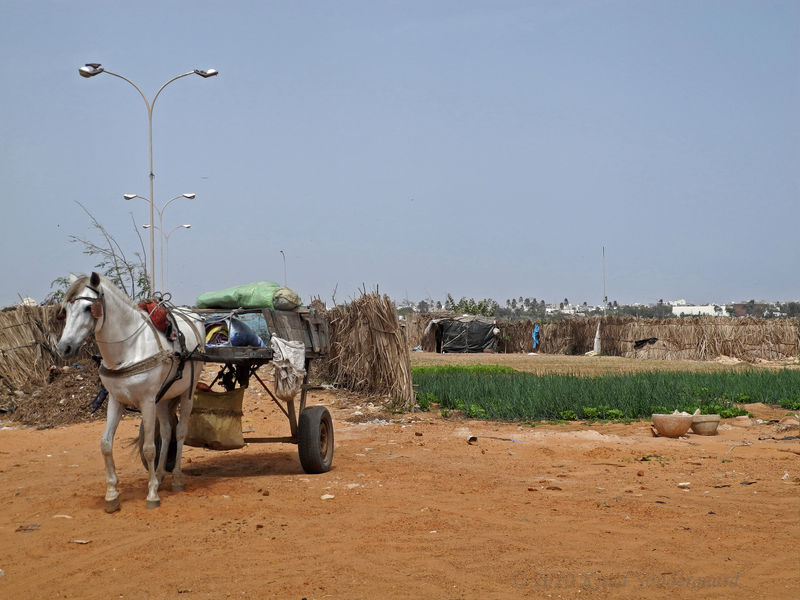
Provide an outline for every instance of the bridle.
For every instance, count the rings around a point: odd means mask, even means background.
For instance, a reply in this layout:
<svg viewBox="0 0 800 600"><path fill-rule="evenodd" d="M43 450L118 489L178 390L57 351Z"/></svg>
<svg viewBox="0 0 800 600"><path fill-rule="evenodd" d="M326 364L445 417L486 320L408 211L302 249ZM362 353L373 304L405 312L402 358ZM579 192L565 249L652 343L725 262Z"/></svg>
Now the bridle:
<svg viewBox="0 0 800 600"><path fill-rule="evenodd" d="M79 300L85 300L90 302L90 314L97 320L104 317L105 313L105 302L104 293L99 289L94 287L90 284L86 284L86 288L96 293L97 297L85 296L77 296L68 300L68 304L73 304ZM62 320L66 318L66 310L64 305L62 305L57 314L57 319Z"/></svg>
<svg viewBox="0 0 800 600"><path fill-rule="evenodd" d="M105 303L105 296L103 291L87 283L86 288L96 293L96 297L82 295L71 298L64 303L73 304L79 300L84 300L90 303L89 308L90 313L95 320L104 319L106 314ZM149 325L154 332L160 350L163 350L159 336L150 319L146 317L142 319L142 324L138 327L129 335L119 340L113 341L102 340L106 343L117 344L126 342L137 334ZM63 303L56 316L57 320L64 320L66 317L66 310ZM104 320L102 324L95 323L95 332L104 324Z"/></svg>

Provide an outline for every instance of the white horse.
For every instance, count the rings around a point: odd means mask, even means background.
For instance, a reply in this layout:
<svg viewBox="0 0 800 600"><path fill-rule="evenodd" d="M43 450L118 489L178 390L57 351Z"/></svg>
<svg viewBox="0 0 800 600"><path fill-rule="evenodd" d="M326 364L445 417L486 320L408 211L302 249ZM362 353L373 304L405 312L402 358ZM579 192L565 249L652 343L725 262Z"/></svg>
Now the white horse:
<svg viewBox="0 0 800 600"><path fill-rule="evenodd" d="M122 415L123 405L136 408L141 412L142 423L139 439L140 453L147 467L149 476L146 508L154 508L160 505L158 489L167 469L167 453L174 427L177 442L172 481L172 491L182 491L181 453L192 407L194 390L202 369L202 362L180 359L180 353L191 352L204 343L202 320L195 314L181 309L173 309L175 320L186 344L181 348L155 327L146 312L140 309L121 291L105 277L93 272L91 276L72 277L61 308L61 316L67 319L57 348L62 357L72 357L90 333L94 333L102 358L100 377L108 393L107 422L101 441L101 449L105 463L107 489L105 497L107 512L114 512L120 508L117 478L112 452L114 435ZM156 424L160 431L161 451L156 452ZM174 426L177 405L180 409L178 425Z"/></svg>

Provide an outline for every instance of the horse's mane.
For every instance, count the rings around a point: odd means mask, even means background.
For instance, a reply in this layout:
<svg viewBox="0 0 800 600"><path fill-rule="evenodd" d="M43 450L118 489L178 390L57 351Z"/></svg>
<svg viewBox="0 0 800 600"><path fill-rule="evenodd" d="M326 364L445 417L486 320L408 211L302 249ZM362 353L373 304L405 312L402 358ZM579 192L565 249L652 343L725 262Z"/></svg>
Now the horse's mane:
<svg viewBox="0 0 800 600"><path fill-rule="evenodd" d="M106 293L110 292L135 310L139 310L138 305L114 283L103 275L100 275L101 284Z"/></svg>
<svg viewBox="0 0 800 600"><path fill-rule="evenodd" d="M103 288L104 292L113 294L132 308L138 310L138 305L134 302L110 280L106 277L98 274L100 279L100 283ZM66 303L72 300L78 296L79 292L83 290L89 284L90 276L85 275L81 275L71 284L65 293L63 302Z"/></svg>

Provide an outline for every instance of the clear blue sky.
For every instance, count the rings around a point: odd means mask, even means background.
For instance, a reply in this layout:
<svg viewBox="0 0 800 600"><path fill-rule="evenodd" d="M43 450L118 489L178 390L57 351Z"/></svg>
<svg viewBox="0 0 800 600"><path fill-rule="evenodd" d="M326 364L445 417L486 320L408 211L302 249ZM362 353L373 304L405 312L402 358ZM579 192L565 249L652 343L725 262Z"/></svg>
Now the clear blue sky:
<svg viewBox="0 0 800 600"><path fill-rule="evenodd" d="M626 303L684 298L697 303L755 299L800 300L800 4L796 0L542 1L354 1L320 2L0 0L0 59L4 72L0 97L0 251L2 255L0 305L14 304L20 295L43 299L55 277L91 271L93 263L68 236L97 237L76 202L82 202L130 253L140 247L132 227L149 221L146 202L122 200L123 193L148 194L146 105L130 85L109 75L80 79L77 68L93 61L136 82L149 98L170 77L196 68L220 70L216 78L185 77L166 88L154 108L155 203L185 192L197 193L196 199L174 201L164 212L165 231L184 222L193 226L169 237L169 287L178 302L191 304L200 292L258 280L284 280L281 250L285 251L289 284L307 300L312 294L341 301L357 296L362 284L397 298L491 297L499 301L521 296L595 304L602 300L602 247L606 249L608 299Z"/></svg>

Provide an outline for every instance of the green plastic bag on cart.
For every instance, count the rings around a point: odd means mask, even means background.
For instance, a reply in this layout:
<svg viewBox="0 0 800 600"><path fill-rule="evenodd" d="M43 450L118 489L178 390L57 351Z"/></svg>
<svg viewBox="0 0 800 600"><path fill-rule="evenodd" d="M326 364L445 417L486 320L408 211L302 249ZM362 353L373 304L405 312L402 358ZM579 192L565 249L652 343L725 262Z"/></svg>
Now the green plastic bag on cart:
<svg viewBox="0 0 800 600"><path fill-rule="evenodd" d="M292 310L301 304L299 296L293 291L274 282L268 281L262 281L228 288L222 290L205 292L198 297L196 304L197 308L227 309L244 308L265 308L283 310Z"/></svg>

